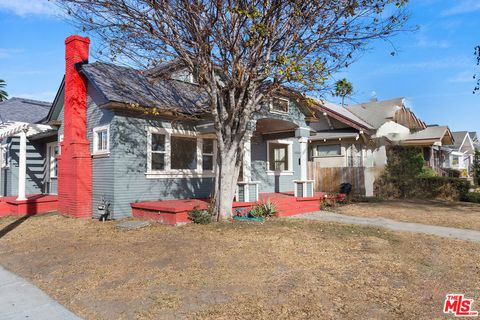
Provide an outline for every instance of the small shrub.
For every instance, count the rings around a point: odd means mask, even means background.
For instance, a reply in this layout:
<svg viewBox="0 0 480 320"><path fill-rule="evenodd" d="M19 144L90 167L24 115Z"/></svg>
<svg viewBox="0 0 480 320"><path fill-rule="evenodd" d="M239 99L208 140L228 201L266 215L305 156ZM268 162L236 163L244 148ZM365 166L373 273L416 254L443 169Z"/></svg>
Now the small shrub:
<svg viewBox="0 0 480 320"><path fill-rule="evenodd" d="M469 202L476 203L480 203L480 193L474 192L470 192L465 195L464 201Z"/></svg>
<svg viewBox="0 0 480 320"><path fill-rule="evenodd" d="M196 224L208 224L212 222L212 216L208 210L200 210L196 207L188 213L188 218Z"/></svg>
<svg viewBox="0 0 480 320"><path fill-rule="evenodd" d="M262 218L270 217L274 216L277 212L276 206L275 203L274 203L269 200L268 200L264 202L261 202L252 207L250 211L254 216L259 217L264 217Z"/></svg>
<svg viewBox="0 0 480 320"><path fill-rule="evenodd" d="M434 177L438 176L436 172L430 167L428 167L424 166L421 172L418 176L418 177L425 178Z"/></svg>

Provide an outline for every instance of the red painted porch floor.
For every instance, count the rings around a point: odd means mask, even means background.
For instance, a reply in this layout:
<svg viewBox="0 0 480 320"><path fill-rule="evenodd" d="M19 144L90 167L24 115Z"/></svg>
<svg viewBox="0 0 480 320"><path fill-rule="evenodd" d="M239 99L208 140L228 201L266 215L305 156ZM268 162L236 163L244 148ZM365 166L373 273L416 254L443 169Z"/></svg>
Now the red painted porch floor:
<svg viewBox="0 0 480 320"><path fill-rule="evenodd" d="M13 215L31 215L57 211L58 205L58 199L56 195L51 195L33 194L27 196L27 200L19 201L16 200L17 196L0 197L0 217L4 216Z"/></svg>
<svg viewBox="0 0 480 320"><path fill-rule="evenodd" d="M188 218L188 212L196 208L203 210L208 208L208 199L180 199L176 200L150 201L131 203L132 215L137 218L156 220L166 224L175 225L191 222ZM259 193L260 202L269 200L275 204L277 209L276 216L283 217L321 210L320 209L320 199L324 198L324 193L319 192L315 193L314 197L308 198L304 198L294 197L293 192L286 192L282 193ZM249 208L256 204L255 202L233 202L233 209L241 207L245 208Z"/></svg>

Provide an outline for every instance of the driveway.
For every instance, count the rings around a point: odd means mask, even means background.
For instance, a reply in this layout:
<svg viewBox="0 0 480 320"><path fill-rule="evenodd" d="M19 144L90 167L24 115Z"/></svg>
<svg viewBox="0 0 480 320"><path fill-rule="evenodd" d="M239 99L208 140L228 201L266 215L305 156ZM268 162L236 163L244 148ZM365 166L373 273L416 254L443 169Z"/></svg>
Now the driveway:
<svg viewBox="0 0 480 320"><path fill-rule="evenodd" d="M385 218L375 217L376 218L351 216L323 211L303 214L290 217L290 218L295 219L326 221L343 223L387 228L391 230L421 233L450 238L480 242L480 231L429 225L416 223L402 222Z"/></svg>
<svg viewBox="0 0 480 320"><path fill-rule="evenodd" d="M36 320L79 320L81 319L51 298L41 290L20 277L0 267L0 319L5 320L35 319Z"/></svg>

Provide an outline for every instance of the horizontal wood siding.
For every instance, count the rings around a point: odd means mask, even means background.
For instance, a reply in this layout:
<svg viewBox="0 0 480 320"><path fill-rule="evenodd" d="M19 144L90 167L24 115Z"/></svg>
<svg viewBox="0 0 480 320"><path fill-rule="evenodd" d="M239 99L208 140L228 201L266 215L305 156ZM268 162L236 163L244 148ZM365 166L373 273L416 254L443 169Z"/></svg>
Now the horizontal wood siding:
<svg viewBox="0 0 480 320"><path fill-rule="evenodd" d="M103 204L103 199L110 204L109 208L113 213L115 210L114 187L114 159L111 155L93 156L92 161L92 211L93 217L98 218L98 206ZM113 118L113 114L110 110L99 108L98 105L104 102L102 97L98 95L94 88L89 84L87 91L87 138L90 143L89 147L92 154L93 150L93 129L96 127L110 124ZM112 137L110 135L110 142L112 141Z"/></svg>
<svg viewBox="0 0 480 320"><path fill-rule="evenodd" d="M338 193L340 189L340 185L343 183L348 183L352 184L352 193L354 194L365 195L365 167L342 167L322 168L318 162L308 162L308 174L310 179L315 181L315 186L314 188L316 192L323 192Z"/></svg>
<svg viewBox="0 0 480 320"><path fill-rule="evenodd" d="M147 167L147 139L146 128L150 126L168 128L172 126L169 121L157 121L128 117L120 115L115 115L110 127L111 141L110 148L111 152L110 156L114 158L114 218L119 218L131 216L130 203L151 200L181 199L192 198L209 198L213 188L213 178L169 178L147 179L145 174ZM187 130L193 130L187 125L176 124L177 126Z"/></svg>

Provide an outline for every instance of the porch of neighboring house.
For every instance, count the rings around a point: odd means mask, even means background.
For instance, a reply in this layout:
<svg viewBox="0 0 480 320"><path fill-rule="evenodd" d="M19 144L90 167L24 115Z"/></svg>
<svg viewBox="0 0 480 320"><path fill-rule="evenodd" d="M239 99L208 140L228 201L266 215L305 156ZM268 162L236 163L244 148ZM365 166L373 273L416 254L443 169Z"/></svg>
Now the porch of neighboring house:
<svg viewBox="0 0 480 320"><path fill-rule="evenodd" d="M55 156L53 148L49 148L52 143L44 143L43 139L50 136L55 129L47 125L35 124L20 122L7 122L0 125L0 141L9 138L13 138L18 139L18 150L11 149L11 145L1 147L6 149L1 152L2 173L0 180L2 187L2 197L0 197L0 216L15 215L33 215L43 213L52 212L57 210L57 194L49 194L52 190L51 183L52 173L57 169L52 166L55 161ZM37 150L30 150L27 145L31 146L33 141L43 141L38 143L41 147L43 153L37 153ZM35 183L41 185L33 188L40 193L27 194L27 183ZM6 190L7 186L16 185L16 190ZM15 161L11 162L12 154L10 153L15 153L14 158ZM28 186L29 193L33 189ZM8 170L10 174L3 174ZM41 175L40 179L37 174ZM29 159L31 162L27 163Z"/></svg>
<svg viewBox="0 0 480 320"><path fill-rule="evenodd" d="M209 199L182 199L178 200L149 201L132 203L132 215L137 218L155 220L165 224L174 225L181 225L189 222L188 213L195 208L202 210L207 210L209 202ZM232 208L234 213L237 208L249 209L259 202L266 201L270 201L275 204L277 212L276 217L285 217L303 213L319 211L321 206L322 201L325 197L325 193L319 192L315 192L313 197L296 197L293 192L281 192L277 193L259 193L259 201L257 202L244 202L234 201Z"/></svg>

